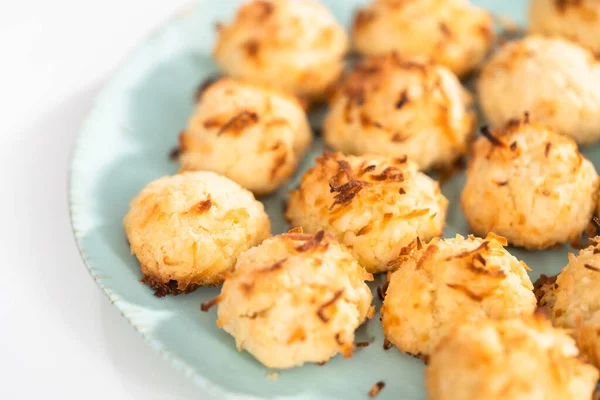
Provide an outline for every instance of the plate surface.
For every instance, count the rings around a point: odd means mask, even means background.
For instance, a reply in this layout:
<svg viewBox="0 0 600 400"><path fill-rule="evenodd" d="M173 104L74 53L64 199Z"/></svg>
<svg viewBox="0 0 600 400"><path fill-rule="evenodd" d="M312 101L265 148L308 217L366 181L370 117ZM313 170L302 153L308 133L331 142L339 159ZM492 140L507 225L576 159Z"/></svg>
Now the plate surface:
<svg viewBox="0 0 600 400"><path fill-rule="evenodd" d="M206 0L178 15L149 37L129 58L98 97L78 139L72 163L70 187L70 203L73 228L83 258L93 277L112 302L155 349L184 371L214 397L233 399L365 399L373 383L384 381L386 385L378 399L424 399L423 362L393 349L384 352L381 327L377 316L358 330L357 340L374 340L369 347L357 349L353 358L346 360L338 356L323 366L310 365L281 372L278 380L267 379L268 370L246 353L237 353L232 337L216 327L216 312L202 313L199 308L200 303L217 295L217 288L202 288L191 294L157 299L149 288L139 282L141 275L137 260L130 254L121 223L130 201L148 182L165 175L175 173L178 168L168 157L169 151L177 145L177 137L193 107L193 94L198 84L218 71L210 57L215 37L213 26L216 21L229 20L239 0ZM569 247L535 253L511 248L512 253L532 267L531 278L536 279L540 273L555 274L566 264ZM443 191L450 201L445 235L468 234L469 230L459 207L459 196L464 180L464 175L457 175L444 185ZM521 23L525 22L526 1L473 1L496 13L509 16ZM272 219L274 234L288 230L282 215L282 203L286 195L286 188L263 200ZM322 0L342 23L348 26L353 10L361 1L337 0ZM323 148L320 140L316 140L298 172L287 188L293 187ZM598 167L600 155L596 146L582 150ZM378 277L373 287L384 278Z"/></svg>

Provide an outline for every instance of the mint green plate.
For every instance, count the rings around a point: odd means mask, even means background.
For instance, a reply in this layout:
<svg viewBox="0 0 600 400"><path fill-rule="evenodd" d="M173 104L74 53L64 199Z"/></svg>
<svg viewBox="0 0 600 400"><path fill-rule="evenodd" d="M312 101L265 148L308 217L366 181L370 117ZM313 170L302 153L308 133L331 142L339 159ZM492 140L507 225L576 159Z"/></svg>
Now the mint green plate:
<svg viewBox="0 0 600 400"><path fill-rule="evenodd" d="M310 365L281 372L278 380L266 379L270 372L246 353L238 353L230 336L216 327L215 309L207 313L200 312L199 304L219 294L217 288L201 288L192 294L158 299L150 289L139 282L141 277L138 262L130 253L122 228L122 219L128 208L128 202L149 182L164 175L175 173L178 168L167 156L177 143L177 137L193 107L193 94L198 84L217 71L211 59L211 50L215 37L213 28L216 21L228 19L240 1L228 0L201 1L193 8L172 19L145 41L127 60L99 96L81 131L73 157L70 186L70 198L73 229L83 258L93 277L112 302L152 346L193 379L213 397L232 399L365 399L371 386L380 380L386 383L378 399L425 399L423 380L424 363L393 348L384 352L382 332L377 316L358 330L358 340L373 340L369 347L359 348L352 359L335 358L323 366ZM567 247L551 251L534 252L512 249L513 253L532 267L531 278L535 279L540 273L555 274L567 262ZM444 185L443 191L450 200L446 236L469 233L457 200L465 177L458 175ZM525 1L475 1L498 14L511 16L522 24L525 19ZM279 193L263 200L272 219L274 234L288 230L281 213L286 190L282 189ZM323 1L346 26L358 1L329 0ZM293 187L323 147L318 139L304 161L301 169L287 187ZM583 150L594 161L600 161L600 156L594 148Z"/></svg>

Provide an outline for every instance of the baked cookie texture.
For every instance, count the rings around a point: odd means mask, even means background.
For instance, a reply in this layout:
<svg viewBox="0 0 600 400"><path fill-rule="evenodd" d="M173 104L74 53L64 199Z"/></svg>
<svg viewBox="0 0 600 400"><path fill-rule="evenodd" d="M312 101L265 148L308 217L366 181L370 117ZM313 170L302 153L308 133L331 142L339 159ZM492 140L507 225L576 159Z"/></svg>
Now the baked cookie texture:
<svg viewBox="0 0 600 400"><path fill-rule="evenodd" d="M532 0L530 4L529 17L529 30L533 33L552 36L556 35L565 37L577 42L588 48L595 53L600 53L600 3L596 0Z"/></svg>
<svg viewBox="0 0 600 400"><path fill-rule="evenodd" d="M441 339L460 324L485 319L504 319L530 314L536 309L536 300L532 291L533 286L526 272L528 268L524 262L518 260L502 247L507 242L502 238L492 234L483 239L470 236L466 238L459 235L450 239L433 239L426 245L417 240L401 251L397 261L399 268L391 274L381 311L383 330L386 338L403 352L427 359Z"/></svg>
<svg viewBox="0 0 600 400"><path fill-rule="evenodd" d="M488 122L495 128L501 127L511 119L519 117L528 111L535 120L553 127L558 133L572 137L578 143L586 144L598 141L600 137L600 62L592 52L571 41L559 38L551 38L535 35L504 44L483 68L477 86L481 108Z"/></svg>
<svg viewBox="0 0 600 400"><path fill-rule="evenodd" d="M331 147L346 154L380 154L390 156L406 155L422 169L434 167L446 167L465 154L476 123L476 117L472 107L472 96L461 85L457 77L446 68L435 64L404 59L393 53L388 55L373 57L357 65L333 97L323 128L325 142Z"/></svg>
<svg viewBox="0 0 600 400"><path fill-rule="evenodd" d="M509 243L531 249L541 249L555 246L578 238L588 225L595 211L598 198L599 180L593 164L580 154L574 141L567 137L559 135L547 126L533 122L527 117L510 121L503 129L492 131L484 129L483 134L474 145L471 159L467 171L467 180L461 195L461 206L472 231L479 236L494 232L507 238Z"/></svg>
<svg viewBox="0 0 600 400"><path fill-rule="evenodd" d="M569 261L567 265L555 279L549 279L543 289L537 293L541 305L551 309L553 321L556 326L568 329L576 340L580 349L595 366L600 367L600 237L596 237L592 245L580 251L578 255L569 254Z"/></svg>
<svg viewBox="0 0 600 400"><path fill-rule="evenodd" d="M331 234L348 248L362 266L372 273L387 271L395 268L395 261L399 252L417 237L427 241L442 234L448 202L441 192L438 183L419 171L414 163L410 162L405 156L396 158L380 156L345 156L339 153L326 152L316 160L316 165L303 176L298 189L291 191L285 216L293 226L302 227L306 232L315 233L323 229Z"/></svg>
<svg viewBox="0 0 600 400"><path fill-rule="evenodd" d="M150 183L131 201L129 210L124 219L124 226L131 249L140 262L145 282L153 288L158 296L188 292L200 286L221 284L226 273L231 271L239 254L270 236L270 222L262 204L255 199L252 194L227 178L208 171L183 173L158 179Z"/></svg>
<svg viewBox="0 0 600 400"><path fill-rule="evenodd" d="M492 16L486 11L472 5L467 0L373 0L357 12L352 29L353 46L363 55L378 55L395 51L405 57L418 57L431 60L447 67L459 76L464 76L480 64L492 46L495 38Z"/></svg>
<svg viewBox="0 0 600 400"><path fill-rule="evenodd" d="M372 280L372 275L366 272L345 248L331 236L321 231L312 236L296 230L267 239L260 245L245 252L239 257L235 271L225 282L218 300L218 325L234 337L238 350L246 350L269 368L289 368L309 362L324 362L339 353L350 358L354 347L354 331L373 311L371 307L372 295L364 280Z"/></svg>
<svg viewBox="0 0 600 400"><path fill-rule="evenodd" d="M289 93L294 94L309 102L323 100L331 86L335 84L344 69L343 57L348 47L347 34L330 13L322 4L314 0L251 0L240 6L232 22L218 25L218 37L214 52L214 57L222 70L230 76L266 85L270 85Z"/></svg>
<svg viewBox="0 0 600 400"><path fill-rule="evenodd" d="M441 342L431 357L425 373L429 400L464 400L487 399L525 400L569 400L592 399L598 377L598 371L592 366L582 361L575 343L564 330L553 328L545 318L538 316L531 316L526 318L502 320L486 319L459 326Z"/></svg>
<svg viewBox="0 0 600 400"><path fill-rule="evenodd" d="M312 134L304 111L296 99L268 88L224 78L214 83L201 94L195 110L188 122L188 127L180 134L180 153L179 160L184 170L210 170L226 176L258 195L268 194L283 185L295 171L299 162L312 139Z"/></svg>

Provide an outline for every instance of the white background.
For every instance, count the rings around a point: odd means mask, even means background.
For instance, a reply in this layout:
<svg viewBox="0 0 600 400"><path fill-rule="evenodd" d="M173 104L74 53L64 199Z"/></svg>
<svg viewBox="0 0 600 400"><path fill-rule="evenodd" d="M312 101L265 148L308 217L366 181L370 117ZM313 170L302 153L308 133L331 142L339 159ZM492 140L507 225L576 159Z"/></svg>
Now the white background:
<svg viewBox="0 0 600 400"><path fill-rule="evenodd" d="M119 314L96 286L80 260L70 228L67 205L67 170L75 136L98 91L136 44L164 21L188 4L188 0L1 0L0 5L0 343L0 399L203 399L201 390L146 345L142 338Z"/></svg>

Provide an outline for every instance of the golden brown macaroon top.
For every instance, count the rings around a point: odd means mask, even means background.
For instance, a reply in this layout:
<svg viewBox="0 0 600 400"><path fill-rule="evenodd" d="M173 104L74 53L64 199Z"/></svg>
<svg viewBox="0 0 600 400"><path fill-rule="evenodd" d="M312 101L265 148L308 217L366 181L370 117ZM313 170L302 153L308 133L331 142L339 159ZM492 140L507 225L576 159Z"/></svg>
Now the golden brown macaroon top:
<svg viewBox="0 0 600 400"><path fill-rule="evenodd" d="M301 228L294 228L288 232L277 236L278 240L285 245L285 251L288 256L280 259L269 265L233 272L232 277L239 281L240 288L248 300L260 298L264 293L273 291L273 275L290 274L284 267L290 258L297 257L309 257L313 259L314 272L318 274L322 263L322 258L332 244L337 246L338 242L329 234L322 230L313 235L304 233ZM327 316L327 308L333 305L342 295L344 289L340 289L330 300L320 305L317 309L316 314L319 319L325 323L329 320ZM365 281L373 281L373 276L357 264L352 270L352 278L355 279L355 284ZM283 279L277 276L276 281Z"/></svg>
<svg viewBox="0 0 600 400"><path fill-rule="evenodd" d="M460 325L450 334L443 339L432 356L426 371L426 385L430 399L553 399L591 399L599 373L596 369L582 360L573 340L562 330L554 328L545 317L537 313L532 316L499 321L495 320L482 320L472 324Z"/></svg>
<svg viewBox="0 0 600 400"><path fill-rule="evenodd" d="M451 20L440 20L437 26L438 32L438 46L443 48L448 44L454 42L457 36ZM370 9L364 8L357 11L352 28L355 33L365 29L376 20L376 13ZM486 42L491 43L495 37L493 32L489 25L485 23L481 23L477 28L473 30L474 34L481 37ZM395 11L398 11L407 6L411 2L406 0L374 0L374 1L385 5ZM439 7L439 3L448 3L448 0L432 0L432 7ZM566 2L580 2L580 0L556 0L557 3Z"/></svg>
<svg viewBox="0 0 600 400"><path fill-rule="evenodd" d="M205 101L210 101L213 94L222 91L226 94L230 95L240 90L254 89L262 95L265 101L245 107L238 107L233 114L229 113L217 115L213 115L201 121L202 125L205 129L218 128L216 136L229 135L236 137L241 136L245 130L254 126L260 122L264 122L268 125L289 124L287 120L276 118L271 114L272 108L272 102L271 97L277 97L296 105L300 108L305 109L299 100L295 97L267 86L229 78L225 77L200 88L196 94L196 103L199 104ZM185 131L181 131L179 139L180 143L179 149L181 153L187 150L186 146ZM269 120L265 121L261 121L265 114Z"/></svg>
<svg viewBox="0 0 600 400"><path fill-rule="evenodd" d="M463 76L477 66L492 45L495 37L492 18L489 13L462 0L372 0L356 12L351 29L355 46L362 52L368 54L383 54L395 49L403 54L430 59L446 66L459 76Z"/></svg>
<svg viewBox="0 0 600 400"><path fill-rule="evenodd" d="M322 156L318 157L314 169L318 173L317 178L328 180L330 191L333 195L333 201L328 206L332 216L340 215L352 208L353 201L359 197L366 203L375 203L379 201L381 195L388 191L396 191L401 194L405 193L402 182L417 170L410 167L407 157L403 156L391 159L394 163L382 169L374 164L370 164L366 160L359 163L352 163L340 153L324 152ZM306 186L301 184L298 190L302 192ZM413 214L419 214L419 210L415 210ZM309 176L305 175L304 180Z"/></svg>
<svg viewBox="0 0 600 400"><path fill-rule="evenodd" d="M306 35L305 26L296 18L289 19L286 10L282 5L286 0L254 0L245 3L238 10L234 20L229 25L217 24L217 31L222 40L227 40L229 36L236 35L239 31L246 30L253 33L243 44L247 57L260 64L262 51L284 51L289 50L296 51L318 47L326 47L331 45L337 34L333 26L327 26L320 30L315 38L310 42L297 39ZM219 45L215 49L215 54L220 51Z"/></svg>
<svg viewBox="0 0 600 400"><path fill-rule="evenodd" d="M583 5L583 0L554 0L554 4L557 10L558 10L563 13L568 12L566 11L571 10L576 9L581 10Z"/></svg>
<svg viewBox="0 0 600 400"><path fill-rule="evenodd" d="M439 341L456 326L468 320L508 318L533 312L536 304L531 282L526 272L529 268L523 261L519 261L505 249L506 239L490 233L485 239L470 236L466 238L458 235L454 238L442 239L436 238L424 245L418 239L401 250L396 259L391 260L389 266L395 270L388 278L389 283L382 307L382 326L387 339L404 352L425 358L430 355Z"/></svg>
<svg viewBox="0 0 600 400"><path fill-rule="evenodd" d="M235 271L225 282L221 293L215 302L219 303L217 325L233 335L239 350L246 349L265 365L272 368L288 368L308 362L324 362L338 353L350 358L354 347L354 330L367 318L373 317L373 310L371 306L372 294L364 280L372 280L372 276L354 259L347 249L322 230L311 236L296 229L286 234L278 235L243 253L238 259Z"/></svg>
<svg viewBox="0 0 600 400"><path fill-rule="evenodd" d="M582 47L579 43L564 37L556 37L548 38L538 34L531 34L519 40L512 41L504 44L497 53L493 55L488 63L481 69L481 76L488 76L492 77L497 74L499 69L509 72L522 67L524 60L530 59L545 54L550 57L555 56L556 48L560 46L568 46L578 52L584 54L587 66L591 69L597 66L600 61L589 49ZM551 65L552 68L556 68L556 65Z"/></svg>
<svg viewBox="0 0 600 400"><path fill-rule="evenodd" d="M385 124L389 114L401 111L412 106L412 101L416 102L415 109L421 108L438 109L437 120L430 123L443 126L443 131L451 143L457 144L458 140L455 136L450 109L450 100L443 89L438 65L429 62L406 59L394 52L390 54L370 57L361 63L355 66L354 70L348 75L335 95L333 102L342 95L347 101L345 108L345 119L348 124L353 120L352 109L358 109L360 121L363 128L374 127L390 133L392 142L404 142L409 138ZM381 104L381 97L378 92L385 91L399 71L406 74L407 87L392 98L389 104ZM467 109L472 105L472 99L468 92L463 91L463 96ZM410 90L419 92L414 99L411 95ZM472 126L475 122L475 117L473 113L470 118ZM382 120L374 119L374 115L380 115Z"/></svg>
<svg viewBox="0 0 600 400"><path fill-rule="evenodd" d="M520 268L524 270L531 270L523 260L513 263L499 263L502 258L510 255L503 246L507 246L507 239L491 232L483 239L470 235L465 239L459 235L453 239L442 239L436 238L426 245L418 238L401 250L396 259L390 261L390 264L397 268L407 261L417 257L416 270L422 269L428 273L432 273L439 268L440 264L428 262L435 257L439 257L440 248L447 253L440 261L452 264L453 267L459 266L467 272L462 282L450 283L447 286L464 294L472 300L480 302L494 291L497 283L507 277L507 272L514 273L523 279L523 285L529 285L526 275ZM487 293L476 294L464 284L479 278L491 278L490 283L494 289ZM478 243L477 247L467 250L457 252L453 250L450 245L461 245L461 242L468 243Z"/></svg>
<svg viewBox="0 0 600 400"><path fill-rule="evenodd" d="M486 126L481 128L482 137L475 143L474 150L476 155L486 154L486 160L501 162L521 162L529 164L533 161L543 162L551 164L560 163L562 167L569 166L572 174L582 165L583 157L579 152L576 143L568 137L556 133L551 127L531 120L529 114L525 113L523 117L510 120L502 129L493 130Z"/></svg>

